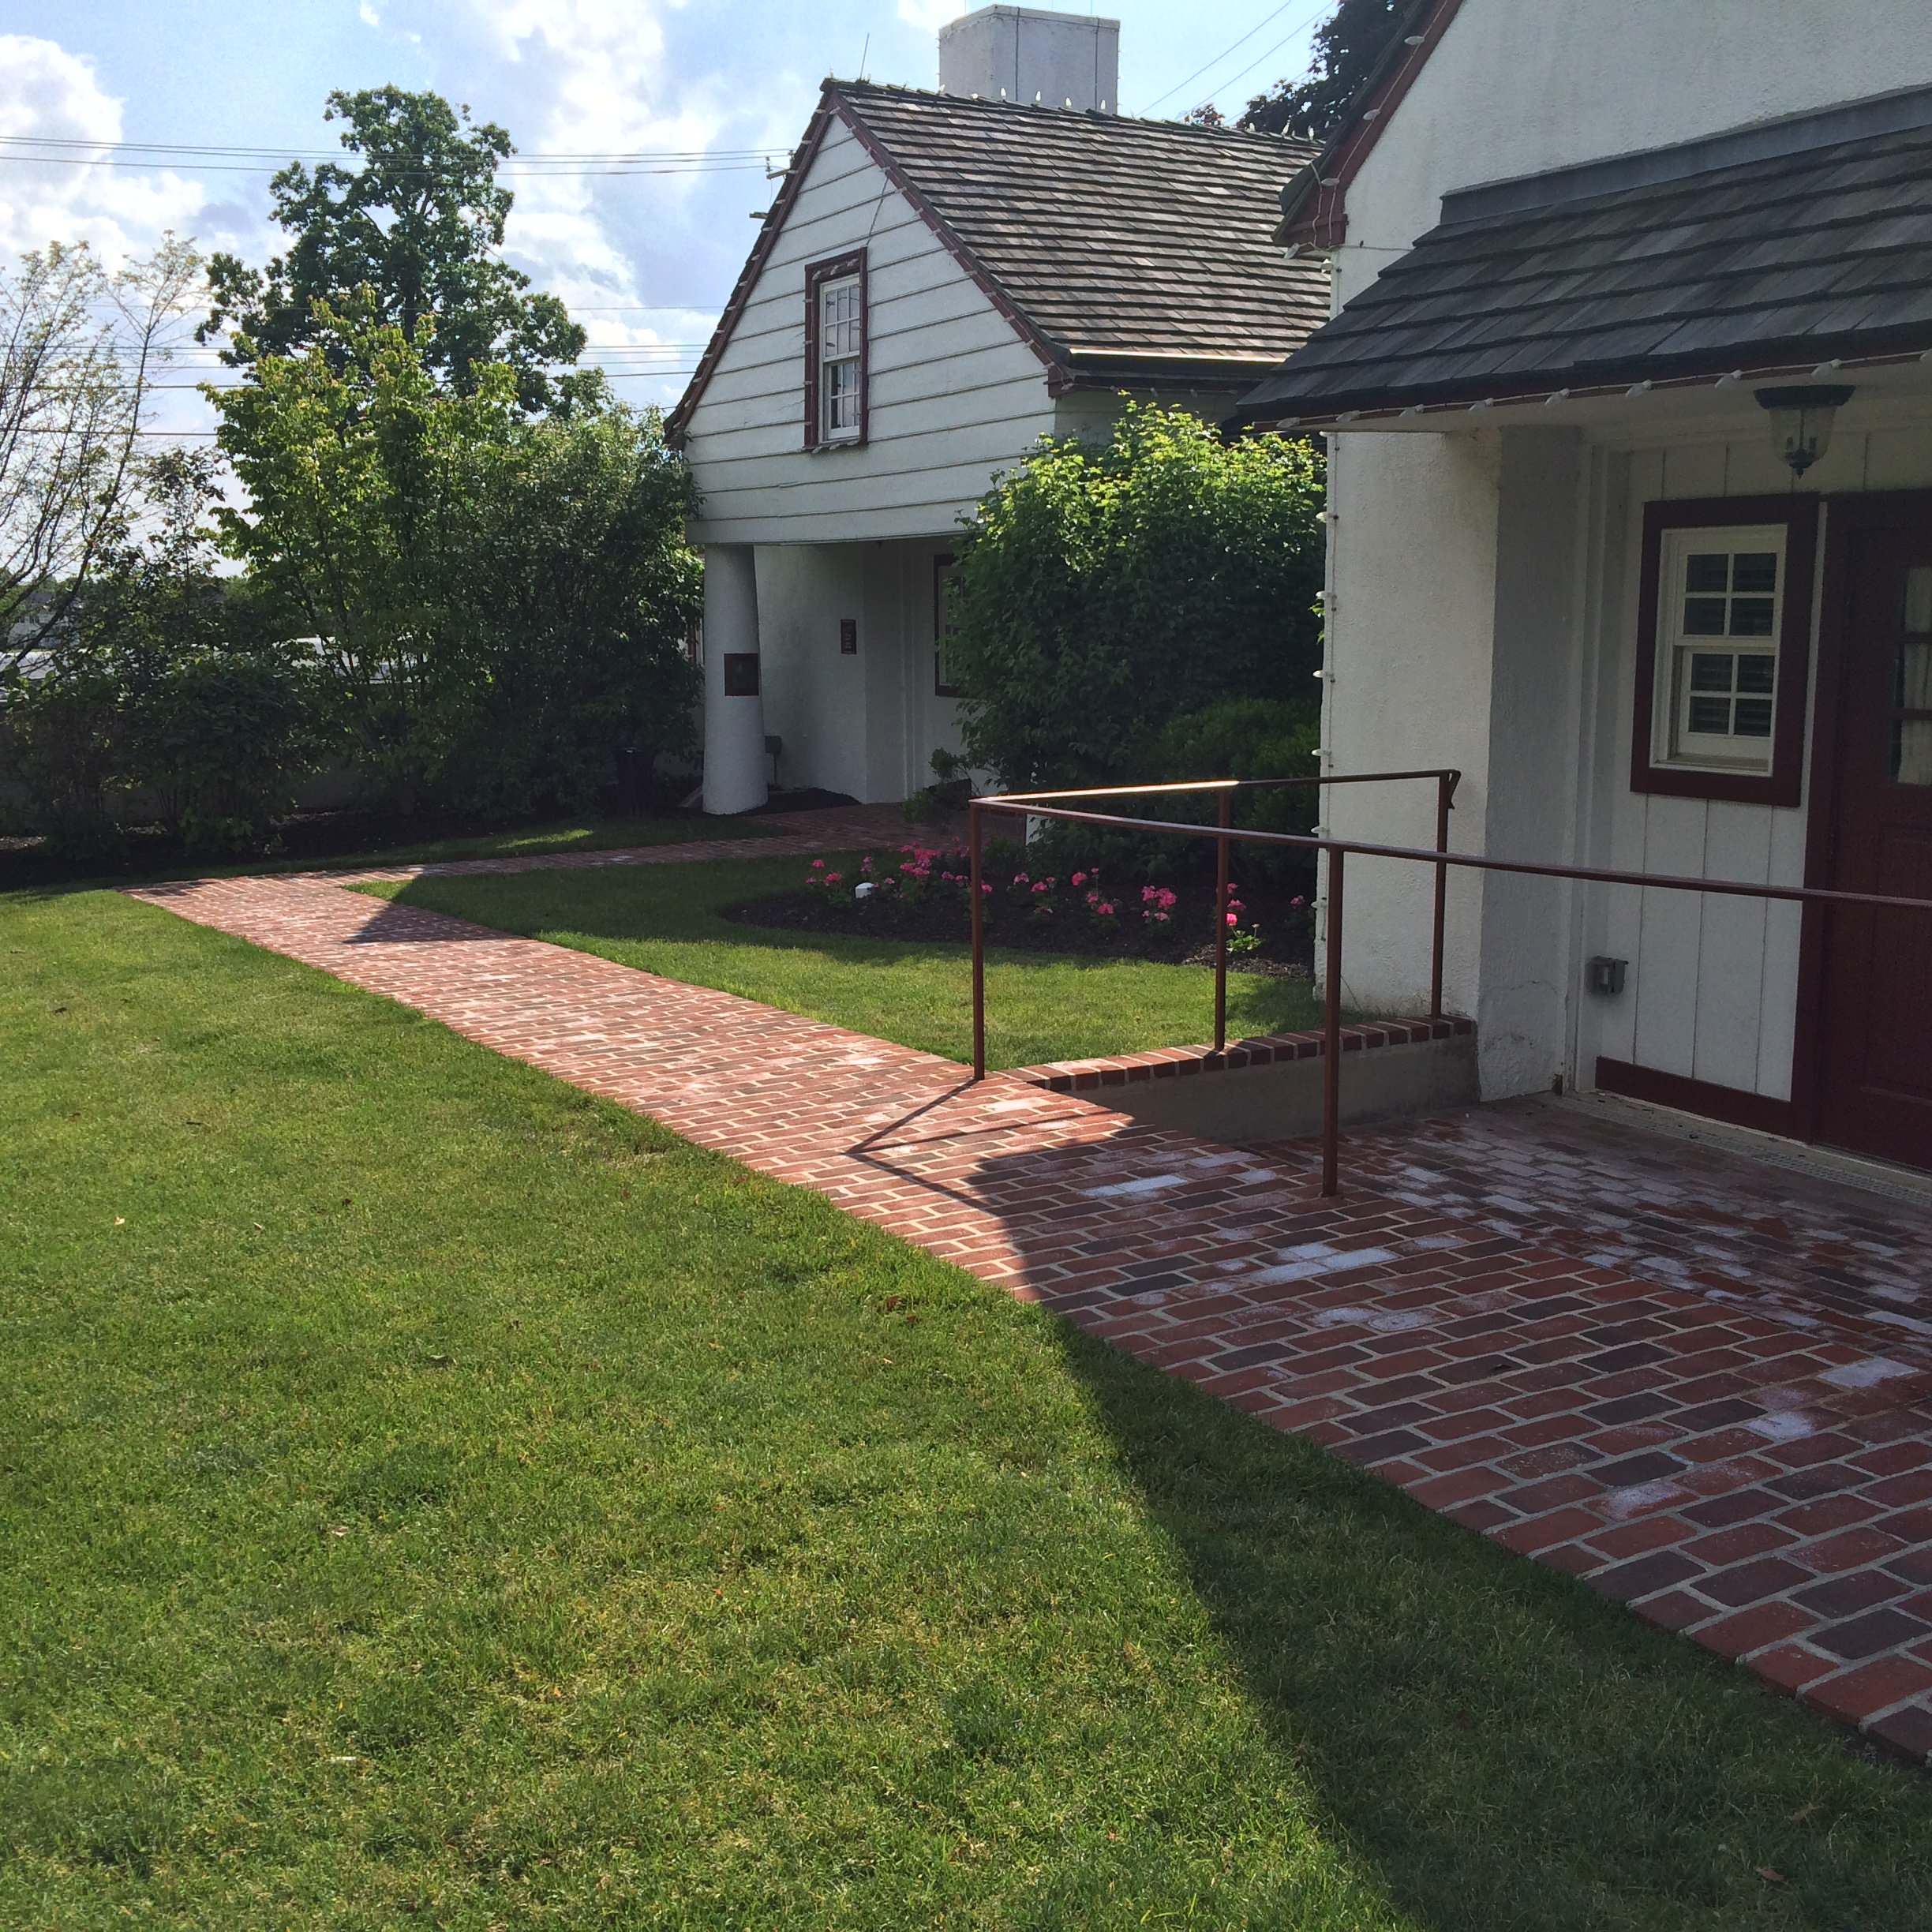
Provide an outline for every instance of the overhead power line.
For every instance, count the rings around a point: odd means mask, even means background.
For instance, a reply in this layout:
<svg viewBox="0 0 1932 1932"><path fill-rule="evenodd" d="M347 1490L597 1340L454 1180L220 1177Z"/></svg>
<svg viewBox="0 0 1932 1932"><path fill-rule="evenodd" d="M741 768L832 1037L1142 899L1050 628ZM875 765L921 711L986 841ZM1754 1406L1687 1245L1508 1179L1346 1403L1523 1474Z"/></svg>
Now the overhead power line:
<svg viewBox="0 0 1932 1932"><path fill-rule="evenodd" d="M1287 46L1324 17L1317 13L1268 47L1234 74L1222 78L1217 84L1216 91L1234 87L1275 54ZM1196 106L1205 105L1212 99L1210 95Z"/></svg>
<svg viewBox="0 0 1932 1932"><path fill-rule="evenodd" d="M1222 62L1294 4L1294 0L1282 0L1282 3L1271 10L1237 40L1224 48L1207 62L1148 104L1141 111L1145 116Z"/></svg>
<svg viewBox="0 0 1932 1932"><path fill-rule="evenodd" d="M695 160L653 166L631 166L507 168L500 171L509 181L704 174L765 170L765 161L758 159L716 163ZM153 170L155 161L110 157L45 154L0 150L0 162L48 163L76 167ZM240 163L198 160L193 164L196 173L220 172L271 175L287 163ZM397 179L432 180L447 178L448 170L401 168L393 171Z"/></svg>

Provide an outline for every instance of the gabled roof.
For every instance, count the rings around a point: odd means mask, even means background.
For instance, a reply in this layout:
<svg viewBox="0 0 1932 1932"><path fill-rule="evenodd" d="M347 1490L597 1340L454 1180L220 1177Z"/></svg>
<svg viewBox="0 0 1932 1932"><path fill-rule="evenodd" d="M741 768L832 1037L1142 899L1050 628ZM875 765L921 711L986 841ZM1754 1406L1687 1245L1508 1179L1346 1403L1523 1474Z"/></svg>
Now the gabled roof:
<svg viewBox="0 0 1932 1932"><path fill-rule="evenodd" d="M1741 373L1810 373L1820 364L1912 356L1932 348L1932 91L1924 91L1448 197L1443 219L1242 401L1238 416L1251 424L1522 399Z"/></svg>
<svg viewBox="0 0 1932 1932"><path fill-rule="evenodd" d="M1346 192L1462 5L1462 0L1413 0L1405 16L1312 160L1283 191L1276 240L1287 245L1324 249L1339 246L1346 234Z"/></svg>
<svg viewBox="0 0 1932 1932"><path fill-rule="evenodd" d="M1136 387L1242 390L1299 344L1329 313L1327 269L1317 262L1288 260L1272 238L1282 188L1314 152L1312 144L1285 137L850 81L830 80L696 373L668 421L674 437L687 424L828 128L835 118L847 127L1042 359L1053 388Z"/></svg>

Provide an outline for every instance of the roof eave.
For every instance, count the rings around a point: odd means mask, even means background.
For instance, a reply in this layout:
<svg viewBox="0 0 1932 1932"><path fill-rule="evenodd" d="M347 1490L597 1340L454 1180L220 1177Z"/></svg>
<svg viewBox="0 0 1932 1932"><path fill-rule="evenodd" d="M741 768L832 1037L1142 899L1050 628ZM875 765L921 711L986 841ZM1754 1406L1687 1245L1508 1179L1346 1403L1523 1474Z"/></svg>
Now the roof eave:
<svg viewBox="0 0 1932 1932"><path fill-rule="evenodd" d="M1758 382L1833 376L1841 371L1919 363L1932 358L1932 322L1909 331L1889 331L1883 342L1822 342L1798 347L1783 343L1713 359L1634 361L1627 365L1582 372L1555 371L1516 377L1505 388L1485 388L1479 383L1461 383L1429 390L1338 389L1319 396L1269 398L1252 391L1227 420L1233 427L1256 432L1387 425L1399 419L1485 415L1492 410L1628 398L1692 388L1745 388Z"/></svg>
<svg viewBox="0 0 1932 1932"><path fill-rule="evenodd" d="M1282 245L1327 249L1339 246L1347 234L1346 191L1462 5L1462 0L1416 0L1319 155L1282 193L1282 218L1274 237Z"/></svg>

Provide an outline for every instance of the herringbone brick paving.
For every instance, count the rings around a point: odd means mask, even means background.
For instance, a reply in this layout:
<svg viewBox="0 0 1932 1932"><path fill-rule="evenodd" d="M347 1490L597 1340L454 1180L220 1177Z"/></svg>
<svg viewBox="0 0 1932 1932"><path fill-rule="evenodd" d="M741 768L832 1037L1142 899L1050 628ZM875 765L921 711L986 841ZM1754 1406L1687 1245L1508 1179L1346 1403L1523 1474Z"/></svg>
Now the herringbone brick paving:
<svg viewBox="0 0 1932 1932"><path fill-rule="evenodd" d="M150 886L137 896L406 1003L475 1040L655 1118L691 1140L826 1197L1260 1416L1324 1443L1477 1533L1569 1573L1920 1761L1932 1752L1932 1367L1911 1335L1861 1323L1846 1306L1809 1327L1788 1279L1761 1308L1747 1274L1703 1282L1610 1245L1601 1226L1567 1226L1560 1199L1518 1202L1534 1224L1497 1226L1438 1126L1350 1140L1344 1196L1322 1201L1305 1147L1242 1151L1129 1121L1081 1098L997 1078L975 1088L957 1065L829 1025L301 877ZM1837 1190L1846 1214L1887 1228L1913 1280L1918 1222ZM1718 1184L1705 1174L1677 1198L1680 1221ZM1642 1174L1649 1211L1660 1208L1657 1175Z"/></svg>

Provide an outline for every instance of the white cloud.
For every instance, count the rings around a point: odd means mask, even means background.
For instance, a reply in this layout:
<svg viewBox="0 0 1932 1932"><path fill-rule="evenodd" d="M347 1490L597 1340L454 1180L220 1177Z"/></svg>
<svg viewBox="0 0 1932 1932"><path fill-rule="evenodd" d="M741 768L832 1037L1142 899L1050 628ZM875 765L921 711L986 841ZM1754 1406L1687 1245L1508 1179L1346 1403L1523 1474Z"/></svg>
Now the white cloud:
<svg viewBox="0 0 1932 1932"><path fill-rule="evenodd" d="M88 242L110 266L147 251L167 229L187 235L208 199L205 186L166 168L149 171L103 165L84 166L66 161L13 161L0 175L0 250L9 254L58 242ZM92 63L51 41L22 36L0 36L0 134L49 137L88 143L111 143L122 138L122 103L102 91ZM83 150L66 149L77 159Z"/></svg>
<svg viewBox="0 0 1932 1932"><path fill-rule="evenodd" d="M373 28L379 28L382 24L380 16L374 6L370 3L370 0L360 0L358 9L358 17L363 24Z"/></svg>
<svg viewBox="0 0 1932 1932"><path fill-rule="evenodd" d="M939 28L968 10L964 0L897 0L897 17L901 21L929 35L936 34Z"/></svg>

